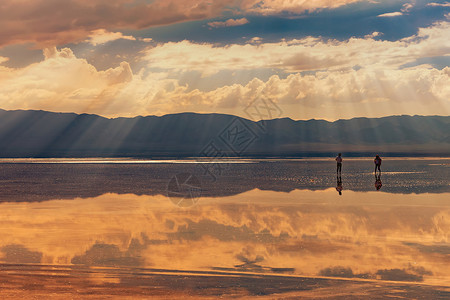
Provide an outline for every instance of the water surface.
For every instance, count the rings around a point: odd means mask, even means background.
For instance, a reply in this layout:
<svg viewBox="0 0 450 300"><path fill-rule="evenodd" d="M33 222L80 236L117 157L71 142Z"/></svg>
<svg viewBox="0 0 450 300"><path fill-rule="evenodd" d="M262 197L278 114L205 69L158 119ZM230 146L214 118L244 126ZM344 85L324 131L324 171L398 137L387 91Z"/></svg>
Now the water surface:
<svg viewBox="0 0 450 300"><path fill-rule="evenodd" d="M450 296L450 212L449 159L387 160L383 161L382 188L376 190L371 160L345 160L341 179L336 178L334 162L329 160L251 161L230 162L212 176L204 166L194 163L152 162L134 163L48 162L39 161L3 162L0 166L0 235L0 260L3 271L23 279L12 282L10 277L5 277L12 293L33 292L28 275L41 290L55 292L72 287L71 294L78 294L77 290L97 290L104 294L165 296L170 295L224 296L285 295L331 295L338 290L345 295L364 293L377 297L386 295L443 298ZM187 174L198 179L192 190L185 186L176 198L169 183L179 174ZM38 274L55 277L56 287L41 280ZM341 196L335 187L342 185Z"/></svg>

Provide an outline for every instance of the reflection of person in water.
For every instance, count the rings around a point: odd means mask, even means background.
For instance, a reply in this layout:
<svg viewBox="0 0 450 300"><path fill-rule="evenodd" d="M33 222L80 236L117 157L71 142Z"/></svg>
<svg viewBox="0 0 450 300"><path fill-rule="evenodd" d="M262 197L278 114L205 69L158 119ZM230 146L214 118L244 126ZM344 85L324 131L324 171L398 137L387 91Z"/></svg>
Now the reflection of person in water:
<svg viewBox="0 0 450 300"><path fill-rule="evenodd" d="M375 174L377 173L377 169L378 169L380 174L381 174L381 166L382 160L379 155L376 155L375 160L374 158L375 170Z"/></svg>
<svg viewBox="0 0 450 300"><path fill-rule="evenodd" d="M337 173L340 174L341 174L342 166L342 160L341 153L339 153L335 160L336 160L337 164Z"/></svg>
<svg viewBox="0 0 450 300"><path fill-rule="evenodd" d="M380 190L382 186L381 175L380 173L378 176L375 174L375 186L376 190Z"/></svg>
<svg viewBox="0 0 450 300"><path fill-rule="evenodd" d="M341 176L337 176L337 183L336 190L338 191L339 195L342 195L342 189L343 191L342 182Z"/></svg>

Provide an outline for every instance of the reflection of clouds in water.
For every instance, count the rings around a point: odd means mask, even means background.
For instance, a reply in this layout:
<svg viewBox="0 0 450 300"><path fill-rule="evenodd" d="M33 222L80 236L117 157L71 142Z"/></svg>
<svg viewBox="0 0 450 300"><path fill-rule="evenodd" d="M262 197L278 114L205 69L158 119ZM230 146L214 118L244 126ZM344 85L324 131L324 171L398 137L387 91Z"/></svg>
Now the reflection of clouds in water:
<svg viewBox="0 0 450 300"><path fill-rule="evenodd" d="M10 245L5 245L0 249L4 256L0 258L0 262L1 261L8 263L41 263L42 256L42 252L32 251L22 245L12 244Z"/></svg>
<svg viewBox="0 0 450 300"><path fill-rule="evenodd" d="M414 243L404 242L404 244L412 247L417 249L418 250L423 253L429 254L433 254L450 255L450 245L446 244L438 244L426 245L418 243ZM450 256L449 259L450 261Z"/></svg>
<svg viewBox="0 0 450 300"><path fill-rule="evenodd" d="M393 281L401 281L420 282L424 280L423 275L433 275L432 272L427 270L423 267L414 267L410 266L406 269L380 269L373 273L367 273L355 274L350 267L336 266L335 267L331 267L320 270L319 275L328 277L351 278L374 279L379 279Z"/></svg>
<svg viewBox="0 0 450 300"><path fill-rule="evenodd" d="M320 270L319 273L320 276L332 277L351 278L362 278L367 279L372 277L371 274L366 273L362 274L354 274L351 268L350 267L334 266L336 267L331 267Z"/></svg>
<svg viewBox="0 0 450 300"><path fill-rule="evenodd" d="M240 227L221 224L210 220L204 219L197 222L193 222L190 220L186 220L187 224L179 226L176 232L167 234L170 240L182 239L180 240L200 240L206 236L211 237L220 241L240 241L266 243L277 243L288 237L286 234L281 234L277 236L272 235L268 229L266 228L258 232L256 232L247 227L245 224Z"/></svg>
<svg viewBox="0 0 450 300"><path fill-rule="evenodd" d="M140 256L140 252L145 246L140 244L139 240L133 239L132 240L127 251L121 251L117 245L106 244L98 243L94 244L84 255L76 256L71 260L72 264L81 264L91 266L125 266L134 267L143 265L143 260Z"/></svg>
<svg viewBox="0 0 450 300"><path fill-rule="evenodd" d="M398 281L419 281L417 282L423 281L423 276L412 273L410 273L407 271L403 269L384 269L382 270L378 270L376 274L378 279L378 277L383 280Z"/></svg>
<svg viewBox="0 0 450 300"><path fill-rule="evenodd" d="M356 200L344 200L333 204L333 200L316 203L316 199L327 199L329 193L335 199L335 191L283 194L255 190L235 198L217 199L205 198L200 205L190 210L182 210L173 206L167 198L161 196L149 197L143 196L107 194L96 198L36 203L0 203L3 216L0 220L1 248L4 255L10 262L20 260L6 245L20 244L32 254L34 262L53 263L68 263L98 266L136 266L175 269L193 270L214 268L231 270L273 272L284 270L298 274L362 278L367 274L373 277L421 276L425 282L432 276L449 276L443 267L448 261L447 250L450 231L450 209L428 196L404 196L407 203L422 204L417 207L409 207L400 201L390 206L395 197L388 195L387 204L380 200L361 201L362 193L354 193ZM436 241L441 241L440 255L436 255L422 244L436 247ZM425 271L409 269L410 261L416 261L418 266L427 266ZM304 197L314 199L309 202ZM258 204L251 203L255 198Z"/></svg>

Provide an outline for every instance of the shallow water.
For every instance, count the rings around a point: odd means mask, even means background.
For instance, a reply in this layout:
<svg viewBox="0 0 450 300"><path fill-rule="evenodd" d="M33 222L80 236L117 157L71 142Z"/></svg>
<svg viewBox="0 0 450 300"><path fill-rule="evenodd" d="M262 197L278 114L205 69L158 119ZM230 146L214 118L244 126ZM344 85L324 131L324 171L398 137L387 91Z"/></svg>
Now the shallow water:
<svg viewBox="0 0 450 300"><path fill-rule="evenodd" d="M113 284L122 286L127 278L140 287L144 284L135 278L148 274L177 274L184 272L210 277L231 275L244 278L253 274L286 278L309 278L381 284L392 283L406 285L406 290L429 285L434 292L448 293L450 285L450 210L449 159L383 160L382 187L376 190L371 160L345 160L341 179L342 195L338 195L334 161L328 160L253 160L222 164L220 169L206 168L204 164L163 162L127 163L51 163L40 161L3 162L0 166L0 260L3 270L17 274L27 266L37 272L40 266L52 266L54 272L73 274L75 268L84 268L82 275L98 285ZM213 284L205 289L214 290L215 295L226 295L238 288L231 283L219 293ZM278 283L273 291L263 290L267 294L297 291L302 289L293 287L283 291L283 283ZM247 286L243 295L259 294ZM148 287L154 287L154 279L145 281ZM15 265L23 266L17 270L10 270ZM168 284L166 292L176 288Z"/></svg>

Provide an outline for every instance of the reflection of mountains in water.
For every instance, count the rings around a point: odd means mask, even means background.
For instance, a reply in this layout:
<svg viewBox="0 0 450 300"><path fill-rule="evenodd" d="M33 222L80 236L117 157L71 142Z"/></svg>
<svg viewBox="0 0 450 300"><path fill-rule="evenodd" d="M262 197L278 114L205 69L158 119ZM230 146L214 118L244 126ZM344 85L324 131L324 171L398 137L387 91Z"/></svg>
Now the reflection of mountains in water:
<svg viewBox="0 0 450 300"><path fill-rule="evenodd" d="M336 180L333 161L285 161L242 164L222 165L220 173L216 173L216 181L206 174L204 168L197 164L0 164L0 201L43 201L53 199L65 199L94 197L107 193L147 195L167 195L167 189L170 179L177 174L190 172L196 175L202 182L202 197L222 197L235 195L254 189L288 192L298 189L313 190L322 190L336 187ZM448 178L449 168L430 162L399 161L385 162L386 167L396 171L392 173L388 172L382 175L383 185L382 192L397 193L440 193L449 192ZM375 178L369 171L371 167L370 161L345 161L342 178L343 190L364 191L373 191Z"/></svg>

